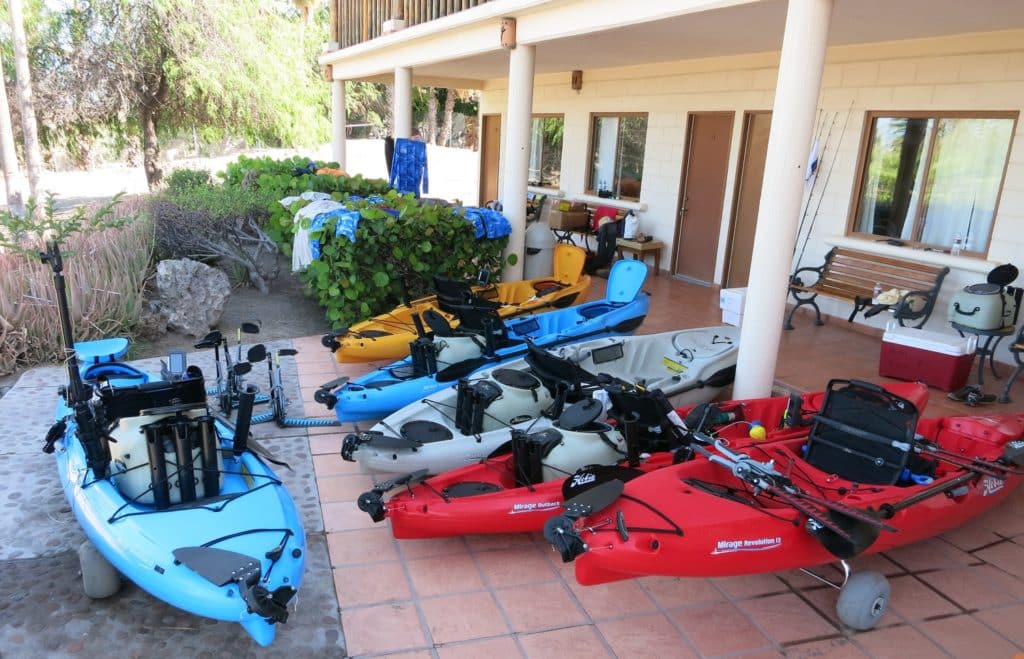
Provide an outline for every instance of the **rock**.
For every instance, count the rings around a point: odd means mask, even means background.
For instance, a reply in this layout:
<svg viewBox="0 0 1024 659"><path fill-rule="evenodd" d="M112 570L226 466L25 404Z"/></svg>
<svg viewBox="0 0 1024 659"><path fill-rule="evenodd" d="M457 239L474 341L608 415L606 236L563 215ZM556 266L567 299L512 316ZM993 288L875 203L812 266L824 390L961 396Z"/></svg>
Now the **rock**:
<svg viewBox="0 0 1024 659"><path fill-rule="evenodd" d="M138 337L143 339L150 340L158 339L167 333L169 317L155 301L149 301L145 303L140 314L138 323L135 330Z"/></svg>
<svg viewBox="0 0 1024 659"><path fill-rule="evenodd" d="M157 265L156 296L152 303L155 312L167 316L166 327L196 337L204 336L211 328L219 323L230 291L230 281L223 271L189 259L163 260Z"/></svg>

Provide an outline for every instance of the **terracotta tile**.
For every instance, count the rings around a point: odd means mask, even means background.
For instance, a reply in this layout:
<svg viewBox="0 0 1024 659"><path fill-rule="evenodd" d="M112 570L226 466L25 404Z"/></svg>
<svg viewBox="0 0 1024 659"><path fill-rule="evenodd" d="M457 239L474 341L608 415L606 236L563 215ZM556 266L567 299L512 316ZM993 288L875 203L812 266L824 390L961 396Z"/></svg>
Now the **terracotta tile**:
<svg viewBox="0 0 1024 659"><path fill-rule="evenodd" d="M596 620L620 617L624 615L632 615L656 612L656 606L654 602L635 580L629 580L594 586L582 586L574 582L569 582L570 588L591 619Z"/></svg>
<svg viewBox="0 0 1024 659"><path fill-rule="evenodd" d="M561 582L549 582L503 589L495 591L500 605L505 612L514 631L519 632L530 632L581 624L587 620Z"/></svg>
<svg viewBox="0 0 1024 659"><path fill-rule="evenodd" d="M490 551L475 554L476 561L488 583L495 588L499 588L530 583L555 580L557 576L544 555L545 549L531 543L520 547L506 550Z"/></svg>
<svg viewBox="0 0 1024 659"><path fill-rule="evenodd" d="M456 554L469 554L464 541L461 537L447 537L445 538L419 539L402 539L398 544L401 555L407 559L423 558L438 556L450 556Z"/></svg>
<svg viewBox="0 0 1024 659"><path fill-rule="evenodd" d="M724 599L721 591L714 586L711 580L702 578L683 579L668 577L645 577L637 581L651 596L660 607L667 609L719 601Z"/></svg>
<svg viewBox="0 0 1024 659"><path fill-rule="evenodd" d="M920 577L965 609L985 609L1024 599L1024 583L989 565L980 565L963 568L931 572Z"/></svg>
<svg viewBox="0 0 1024 659"><path fill-rule="evenodd" d="M859 633L854 636L854 641L867 650L870 654L878 659L932 659L945 656L938 646L918 630L908 625L898 625Z"/></svg>
<svg viewBox="0 0 1024 659"><path fill-rule="evenodd" d="M399 602L390 604L342 611L342 621L347 647L348 654L352 656L426 647L427 643L421 626L418 612L412 602Z"/></svg>
<svg viewBox="0 0 1024 659"><path fill-rule="evenodd" d="M1022 648L1024 648L1024 614L1024 603L1018 603L1011 606L1006 606L978 612L973 617L980 620L1005 637Z"/></svg>
<svg viewBox="0 0 1024 659"><path fill-rule="evenodd" d="M760 649L771 649L771 643L738 608L727 602L722 602L673 612L668 615L683 631L691 642L702 655L709 656L735 653Z"/></svg>
<svg viewBox="0 0 1024 659"><path fill-rule="evenodd" d="M971 551L998 541L1000 537L991 531L988 527L977 520L973 520L962 526L946 532L941 537L955 546L966 551Z"/></svg>
<svg viewBox="0 0 1024 659"><path fill-rule="evenodd" d="M1012 537L1024 534L1024 514L1012 508L1009 502L1005 502L978 518L979 523L990 530L1004 537Z"/></svg>
<svg viewBox="0 0 1024 659"><path fill-rule="evenodd" d="M662 614L648 615L598 623L597 628L619 659L661 657L671 657L680 659L697 656L669 620Z"/></svg>
<svg viewBox="0 0 1024 659"><path fill-rule="evenodd" d="M482 590L485 586L477 566L468 553L445 556L438 556L427 558L406 560L414 591L418 597L424 597Z"/></svg>
<svg viewBox="0 0 1024 659"><path fill-rule="evenodd" d="M1024 546L1007 541L975 552L975 556L1019 578L1024 578Z"/></svg>
<svg viewBox="0 0 1024 659"><path fill-rule="evenodd" d="M393 653L389 653L385 655L387 659L433 659L434 655L430 650L425 649L423 650L418 650Z"/></svg>
<svg viewBox="0 0 1024 659"><path fill-rule="evenodd" d="M324 455L339 456L344 434L338 432L333 429L324 429L330 431L322 434L312 435L309 438L310 451L314 455Z"/></svg>
<svg viewBox="0 0 1024 659"><path fill-rule="evenodd" d="M905 570L891 561L882 554L873 554L866 556L857 558L852 561L851 565L854 571L863 571L868 570L880 572L886 576L893 576L905 573Z"/></svg>
<svg viewBox="0 0 1024 659"><path fill-rule="evenodd" d="M519 641L527 655L531 659L587 659L611 656L593 625L582 625L549 631L530 634L519 634Z"/></svg>
<svg viewBox="0 0 1024 659"><path fill-rule="evenodd" d="M320 478L333 476L354 475L360 473L360 467L358 463L344 461L339 454L327 454L323 455L313 455L312 459L316 476Z"/></svg>
<svg viewBox="0 0 1024 659"><path fill-rule="evenodd" d="M938 538L931 538L886 552L886 557L911 572L933 569L942 569L968 565L977 562L971 555Z"/></svg>
<svg viewBox="0 0 1024 659"><path fill-rule="evenodd" d="M333 476L317 478L317 486L322 503L334 502L355 501L362 493L372 489L375 484L368 475L358 475Z"/></svg>
<svg viewBox="0 0 1024 659"><path fill-rule="evenodd" d="M350 567L338 567L333 570L335 587L341 609L345 609L357 606L376 604L393 601L408 600L411 596L407 577L402 563L392 562Z"/></svg>
<svg viewBox="0 0 1024 659"><path fill-rule="evenodd" d="M794 594L788 593L737 602L737 606L773 641L780 644L815 639L838 633L837 629L803 601Z"/></svg>
<svg viewBox="0 0 1024 659"><path fill-rule="evenodd" d="M861 659L870 656L856 646L851 640L844 638L838 638L795 645L787 647L784 656L788 659ZM748 655L741 656L746 659Z"/></svg>
<svg viewBox="0 0 1024 659"><path fill-rule="evenodd" d="M478 659L482 657L489 659L519 659L523 657L512 636L502 636L497 638L436 647L438 659Z"/></svg>
<svg viewBox="0 0 1024 659"><path fill-rule="evenodd" d="M383 526L377 526L371 529L327 533L327 539L330 558L333 566L395 560L399 557L395 541L391 535L390 530Z"/></svg>
<svg viewBox="0 0 1024 659"><path fill-rule="evenodd" d="M800 590L800 596L809 602L811 606L818 614L826 619L837 629L843 629L836 612L836 607L839 591L833 588L825 586L821 586L814 588ZM903 620L889 608L885 614L880 624L894 624Z"/></svg>
<svg viewBox="0 0 1024 659"><path fill-rule="evenodd" d="M710 579L727 597L736 600L754 597L772 593L787 591L786 585L774 574L756 574L743 576Z"/></svg>
<svg viewBox="0 0 1024 659"><path fill-rule="evenodd" d="M435 644L442 644L507 634L509 630L501 614L490 593L485 591L420 600L420 605L427 623L428 629Z"/></svg>
<svg viewBox="0 0 1024 659"><path fill-rule="evenodd" d="M890 611L897 614L908 621L915 621L940 616L956 614L961 612L959 608L948 600L935 592L915 577L908 576L894 578L890 580L891 592L889 606ZM928 575L924 575L923 579L929 579Z"/></svg>
<svg viewBox="0 0 1024 659"><path fill-rule="evenodd" d="M918 625L923 633L955 657L969 657L973 659L1006 659L1018 653L1017 648L976 619L966 615L925 622Z"/></svg>
<svg viewBox="0 0 1024 659"><path fill-rule="evenodd" d="M322 504L322 511L325 529L328 533L338 531L343 531L372 528L376 526L368 514L358 509L354 500L340 502L326 502Z"/></svg>
<svg viewBox="0 0 1024 659"><path fill-rule="evenodd" d="M485 534L469 535L465 536L465 540L470 549L477 552L484 552L494 550L499 550L522 546L539 544L535 538L529 533L522 533L518 534ZM544 543L545 548L549 548L545 540Z"/></svg>

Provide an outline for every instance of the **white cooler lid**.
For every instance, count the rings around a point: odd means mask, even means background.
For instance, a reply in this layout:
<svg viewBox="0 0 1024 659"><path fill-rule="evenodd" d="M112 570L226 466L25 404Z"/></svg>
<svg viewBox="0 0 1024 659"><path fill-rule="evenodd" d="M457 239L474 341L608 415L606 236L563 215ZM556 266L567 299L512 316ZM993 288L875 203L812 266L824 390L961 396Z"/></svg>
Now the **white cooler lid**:
<svg viewBox="0 0 1024 659"><path fill-rule="evenodd" d="M927 330L899 326L896 321L890 321L883 336L883 342L921 349L926 351L955 356L974 354L976 347L977 335L972 335L965 337Z"/></svg>

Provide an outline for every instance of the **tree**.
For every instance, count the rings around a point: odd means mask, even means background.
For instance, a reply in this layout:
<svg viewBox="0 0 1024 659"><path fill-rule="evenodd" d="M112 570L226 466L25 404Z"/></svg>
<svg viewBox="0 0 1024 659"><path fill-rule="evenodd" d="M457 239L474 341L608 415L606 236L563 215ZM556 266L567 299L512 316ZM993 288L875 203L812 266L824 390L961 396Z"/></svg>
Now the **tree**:
<svg viewBox="0 0 1024 659"><path fill-rule="evenodd" d="M37 196L42 170L42 163L29 62L29 55L24 23L24 17L21 0L8 0L8 9L11 26L16 78L16 93L20 108L26 166L31 196Z"/></svg>
<svg viewBox="0 0 1024 659"><path fill-rule="evenodd" d="M457 92L454 88L446 88L445 93L443 112L443 120L438 144L442 146L450 146L452 134L454 109Z"/></svg>
<svg viewBox="0 0 1024 659"><path fill-rule="evenodd" d="M431 144L438 144L438 124L437 120L438 102L436 89L432 87L426 89L427 101L426 117L427 123L427 135L425 141Z"/></svg>
<svg viewBox="0 0 1024 659"><path fill-rule="evenodd" d="M15 145L12 124L4 79L2 61L0 59L0 158L2 162L8 210L15 215L20 216L24 213L23 180L18 161Z"/></svg>

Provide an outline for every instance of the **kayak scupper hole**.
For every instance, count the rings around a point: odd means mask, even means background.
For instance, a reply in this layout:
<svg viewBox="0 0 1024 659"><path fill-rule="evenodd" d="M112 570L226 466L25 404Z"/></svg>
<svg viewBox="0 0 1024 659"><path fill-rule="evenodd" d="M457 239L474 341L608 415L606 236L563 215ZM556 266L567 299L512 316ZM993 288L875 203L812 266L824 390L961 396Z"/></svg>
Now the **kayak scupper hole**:
<svg viewBox="0 0 1024 659"><path fill-rule="evenodd" d="M660 541L656 539L652 539L650 543L650 548L652 552L656 552L659 550L660 546Z"/></svg>

